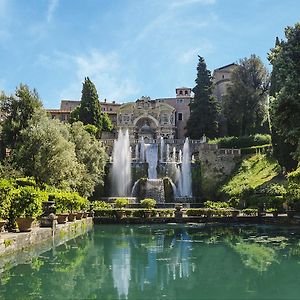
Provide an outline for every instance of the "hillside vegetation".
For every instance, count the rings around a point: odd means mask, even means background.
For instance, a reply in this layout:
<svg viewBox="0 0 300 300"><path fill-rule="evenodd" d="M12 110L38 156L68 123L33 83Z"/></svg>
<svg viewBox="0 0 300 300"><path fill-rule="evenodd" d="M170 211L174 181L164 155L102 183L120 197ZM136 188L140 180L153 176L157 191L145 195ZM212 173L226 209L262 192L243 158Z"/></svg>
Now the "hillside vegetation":
<svg viewBox="0 0 300 300"><path fill-rule="evenodd" d="M220 192L223 194L225 193L228 198L241 196L244 191L251 189L255 189L269 182L274 178L280 174L280 167L275 159L266 155L258 154L245 159L244 159L238 169L230 179L220 188Z"/></svg>

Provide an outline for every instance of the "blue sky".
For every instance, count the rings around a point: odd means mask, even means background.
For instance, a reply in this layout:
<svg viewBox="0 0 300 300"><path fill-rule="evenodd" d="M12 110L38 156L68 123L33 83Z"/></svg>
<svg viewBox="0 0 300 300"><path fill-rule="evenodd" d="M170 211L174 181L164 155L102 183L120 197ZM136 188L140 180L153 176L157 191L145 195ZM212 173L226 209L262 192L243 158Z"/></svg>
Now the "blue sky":
<svg viewBox="0 0 300 300"><path fill-rule="evenodd" d="M174 96L176 87L187 86L193 87L196 74L197 54L204 56L208 66L211 70L249 56L254 53L260 56L267 66L267 53L274 44L275 36L284 37L284 27L300 22L300 1L295 0L134 0L0 0L0 89L11 94L21 82L37 89L46 108L57 108L61 99L80 99L83 79L87 75L96 84L100 99L114 100L121 103L135 100L144 94L153 98Z"/></svg>

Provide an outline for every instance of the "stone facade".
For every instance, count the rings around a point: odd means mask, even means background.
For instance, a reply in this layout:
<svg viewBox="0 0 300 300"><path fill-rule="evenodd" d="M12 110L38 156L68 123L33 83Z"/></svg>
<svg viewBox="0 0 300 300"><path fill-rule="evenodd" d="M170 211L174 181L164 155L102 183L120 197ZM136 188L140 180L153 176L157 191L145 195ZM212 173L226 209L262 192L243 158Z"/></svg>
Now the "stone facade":
<svg viewBox="0 0 300 300"><path fill-rule="evenodd" d="M143 97L135 102L133 102L124 104L120 106L117 112L117 129L129 129L129 134L131 139L138 139L142 136L146 141L163 137L169 139L174 139L175 135L175 109L168 104L153 100L148 97Z"/></svg>

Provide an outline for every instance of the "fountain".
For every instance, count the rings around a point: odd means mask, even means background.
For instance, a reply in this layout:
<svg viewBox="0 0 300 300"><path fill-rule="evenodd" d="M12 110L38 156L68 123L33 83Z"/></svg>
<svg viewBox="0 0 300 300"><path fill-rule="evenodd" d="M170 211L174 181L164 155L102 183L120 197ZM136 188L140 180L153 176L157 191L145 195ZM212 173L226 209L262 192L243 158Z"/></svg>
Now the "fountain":
<svg viewBox="0 0 300 300"><path fill-rule="evenodd" d="M114 142L112 172L113 196L133 196L139 199L148 198L153 198L159 203L163 203L167 201L172 201L176 198L180 201L185 202L188 198L192 197L191 170L191 157L188 138L186 138L182 149L177 150L175 146L171 148L173 152L169 151L172 144L166 143L162 137L158 143L145 143L143 135L133 149L135 149L134 162L131 166L131 155L128 131L125 132L119 131L118 139ZM133 174L139 174L132 188L132 193L130 193L131 183L131 167L136 168ZM147 164L147 175L145 173L145 164Z"/></svg>
<svg viewBox="0 0 300 300"><path fill-rule="evenodd" d="M189 139L187 138L186 137L183 149L183 153L181 171L181 176L182 188L181 195L179 196L186 197L192 197L192 191L191 172L191 158L189 146Z"/></svg>
<svg viewBox="0 0 300 300"><path fill-rule="evenodd" d="M118 138L114 143L113 152L112 159L113 157L112 172L112 195L119 197L126 196L130 196L131 178L131 155L129 138L129 134L127 129L124 134L121 129L120 131L119 129Z"/></svg>

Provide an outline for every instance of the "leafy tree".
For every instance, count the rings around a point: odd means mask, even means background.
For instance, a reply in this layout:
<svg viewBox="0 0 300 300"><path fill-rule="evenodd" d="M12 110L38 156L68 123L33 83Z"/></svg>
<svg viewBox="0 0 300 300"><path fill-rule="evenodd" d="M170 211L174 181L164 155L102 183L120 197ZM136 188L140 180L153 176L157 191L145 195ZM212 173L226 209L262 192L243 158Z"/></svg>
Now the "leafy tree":
<svg viewBox="0 0 300 300"><path fill-rule="evenodd" d="M197 70L197 77L195 81L196 85L193 89L194 95L194 99L190 105L191 114L189 119L187 123L187 136L188 136L194 139L198 139L202 137L204 133L207 137L213 138L218 135L218 119L220 108L218 102L216 98L212 96L212 91L213 87L211 73L207 68L204 58L198 55L199 59Z"/></svg>
<svg viewBox="0 0 300 300"><path fill-rule="evenodd" d="M227 94L224 98L224 110L228 125L228 134L235 136L242 136L257 133L267 132L267 106L268 100L267 96L268 86L268 73L260 58L252 54L249 58L245 58L240 60L239 64L233 72L232 77L232 85L228 87Z"/></svg>
<svg viewBox="0 0 300 300"><path fill-rule="evenodd" d="M104 131L108 131L108 132L112 131L113 127L113 125L110 118L109 117L107 113L103 113L102 116L102 130Z"/></svg>
<svg viewBox="0 0 300 300"><path fill-rule="evenodd" d="M13 158L17 165L22 167L25 175L34 177L37 183L44 183L55 186L59 188L76 190L76 187L81 183L83 176L84 166L77 161L75 150L75 146L72 142L68 141L69 135L67 126L57 120L49 119L46 114L36 113L28 123L28 127L21 131L21 136L23 143L18 145L13 154Z"/></svg>
<svg viewBox="0 0 300 300"><path fill-rule="evenodd" d="M81 122L73 123L70 129L71 136L71 140L75 145L75 150L76 156L79 162L84 166L83 179L79 185L77 189L81 195L90 196L94 192L95 186L99 185L103 185L104 169L106 162L108 158L104 148L100 141L96 140L94 136L90 134L86 131L86 127Z"/></svg>
<svg viewBox="0 0 300 300"><path fill-rule="evenodd" d="M86 77L84 81L82 91L81 104L79 108L79 121L86 125L86 124L90 124L94 125L101 130L102 128L102 121L101 108L96 88L95 86L89 78L90 77Z"/></svg>
<svg viewBox="0 0 300 300"><path fill-rule="evenodd" d="M269 54L269 60L273 66L271 81L271 107L272 137L274 148L274 153L280 164L290 171L297 166L297 161L300 161L300 98L300 23L296 23L294 27L286 27L285 32L286 40L279 41L277 37L275 46Z"/></svg>
<svg viewBox="0 0 300 300"><path fill-rule="evenodd" d="M6 96L3 92L0 96L0 109L6 116L2 128L2 138L3 148L15 148L17 143L20 142L21 131L27 127L31 118L36 111L42 108L42 104L39 98L38 94L36 90L31 91L27 85L20 84L20 86L16 89L15 96Z"/></svg>

